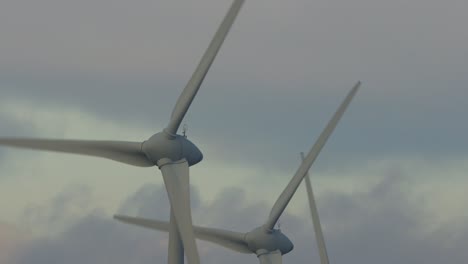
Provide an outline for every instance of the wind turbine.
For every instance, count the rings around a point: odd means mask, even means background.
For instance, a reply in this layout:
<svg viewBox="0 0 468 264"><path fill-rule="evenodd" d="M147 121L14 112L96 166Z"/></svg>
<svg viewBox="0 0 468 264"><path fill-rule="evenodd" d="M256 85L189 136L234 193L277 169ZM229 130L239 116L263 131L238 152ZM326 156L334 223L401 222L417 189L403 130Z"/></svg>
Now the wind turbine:
<svg viewBox="0 0 468 264"><path fill-rule="evenodd" d="M278 229L274 229L277 222L305 176L340 119L355 94L360 86L360 81L350 91L309 152L302 162L299 168L279 197L272 208L269 216L264 224L246 233L235 232L226 230L194 226L195 236L200 239L211 242L241 253L252 253L256 254L261 264L278 264L282 263L282 256L293 249L293 243ZM170 223L161 221L117 215L113 218L123 222L148 228L163 231L170 231Z"/></svg>
<svg viewBox="0 0 468 264"><path fill-rule="evenodd" d="M185 249L189 264L199 264L199 256L193 230L190 204L189 181L189 167L198 163L202 160L203 156L200 150L190 141L185 137L177 134L178 129L205 77L240 9L245 0L234 0L229 10L214 36L192 76L175 104L169 123L161 132L155 134L145 141L141 142L109 141L69 140L0 138L0 145L13 147L70 153L94 156L113 160L135 166L145 167L158 166L162 173L171 206L169 256L169 263L182 263Z"/></svg>

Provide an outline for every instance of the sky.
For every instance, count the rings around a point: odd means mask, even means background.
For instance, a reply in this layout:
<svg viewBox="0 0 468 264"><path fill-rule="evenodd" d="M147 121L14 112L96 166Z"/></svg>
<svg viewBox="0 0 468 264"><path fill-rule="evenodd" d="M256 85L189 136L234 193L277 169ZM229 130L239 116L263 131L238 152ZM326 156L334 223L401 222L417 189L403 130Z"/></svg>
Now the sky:
<svg viewBox="0 0 468 264"><path fill-rule="evenodd" d="M188 127L188 136L204 153L204 161L191 168L192 200L195 224L246 232L262 224L273 204L299 165L301 152L309 149L347 92L358 80L362 81L361 89L310 171L331 263L442 263L466 263L468 256L464 246L468 243L468 210L466 192L468 164L468 122L464 122L468 107L468 33L466 29L468 2L459 0L438 1L302 0L258 0L246 2L184 120ZM5 0L0 3L0 135L51 138L98 139L143 141L167 125L172 108L230 4L229 0L203 0L190 2L163 0L109 1ZM115 222L111 216L117 212L163 220L168 218L168 203L160 172L154 168L137 168L97 158L0 148L0 263L18 264L67 263L165 263L167 256L167 235ZM281 220L281 228L295 245L295 250L285 256L284 263L319 263L304 187L300 187ZM202 263L256 263L256 257L231 252L205 242L199 242Z"/></svg>

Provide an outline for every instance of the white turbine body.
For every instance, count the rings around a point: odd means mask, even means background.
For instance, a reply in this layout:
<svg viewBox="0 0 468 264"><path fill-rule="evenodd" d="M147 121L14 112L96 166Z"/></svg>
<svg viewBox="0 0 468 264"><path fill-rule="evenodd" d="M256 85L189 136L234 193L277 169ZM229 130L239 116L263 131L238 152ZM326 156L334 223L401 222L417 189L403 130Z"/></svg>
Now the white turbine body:
<svg viewBox="0 0 468 264"><path fill-rule="evenodd" d="M336 126L341 117L360 86L360 81L350 91L309 152L302 162L299 168L279 197L272 208L269 216L265 223L249 232L243 233L219 229L194 226L194 233L197 238L214 243L238 252L245 253L255 253L262 264L278 264L282 263L282 255L286 254L293 249L293 243L278 229L274 229L275 225L313 163ZM113 218L123 222L148 228L163 231L170 231L170 223L161 221L117 215Z"/></svg>
<svg viewBox="0 0 468 264"><path fill-rule="evenodd" d="M195 240L191 214L189 184L189 166L195 165L203 159L201 151L185 137L177 134L178 129L205 77L223 42L243 4L244 0L234 0L229 10L213 38L195 71L177 101L167 127L147 140L142 142L104 141L64 140L38 139L0 138L0 145L21 148L70 153L100 157L136 166L147 167L157 165L162 173L171 205L171 214L169 252L169 264L183 264L183 255L185 250L189 264L200 264L199 256Z"/></svg>

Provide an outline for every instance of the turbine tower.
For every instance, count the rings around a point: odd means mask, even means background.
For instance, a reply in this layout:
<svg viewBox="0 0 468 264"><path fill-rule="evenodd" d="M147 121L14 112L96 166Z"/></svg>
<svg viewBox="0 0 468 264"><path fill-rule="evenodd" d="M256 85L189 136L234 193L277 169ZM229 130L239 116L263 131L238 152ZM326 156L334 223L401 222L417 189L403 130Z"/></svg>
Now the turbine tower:
<svg viewBox="0 0 468 264"><path fill-rule="evenodd" d="M169 254L168 261L171 264L183 263L185 249L189 264L200 264L199 257L193 230L190 203L189 180L189 167L200 162L203 157L202 152L190 141L186 137L177 134L180 125L203 81L225 38L243 4L244 0L234 0L229 10L214 36L192 76L179 97L172 112L168 125L160 132L155 134L145 141L141 142L73 140L36 139L0 138L0 145L21 148L70 153L99 157L113 160L135 166L145 167L158 166L162 173L171 206Z"/></svg>
<svg viewBox="0 0 468 264"><path fill-rule="evenodd" d="M350 91L340 106L302 162L295 174L274 204L267 219L264 224L247 233L243 233L219 229L194 226L194 232L196 237L203 240L208 241L241 253L252 253L256 254L261 264L282 264L282 256L293 249L293 243L278 229L273 229L305 176L339 121L344 112L360 86L360 81ZM114 218L120 221L127 223L161 231L170 231L170 223L162 221L131 217L119 215L115 215Z"/></svg>

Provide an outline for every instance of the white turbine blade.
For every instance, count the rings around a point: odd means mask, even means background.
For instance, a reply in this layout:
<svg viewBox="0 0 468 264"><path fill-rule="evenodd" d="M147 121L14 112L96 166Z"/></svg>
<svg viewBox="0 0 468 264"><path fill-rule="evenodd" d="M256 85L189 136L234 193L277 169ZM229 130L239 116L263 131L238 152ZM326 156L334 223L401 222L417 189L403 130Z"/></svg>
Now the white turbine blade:
<svg viewBox="0 0 468 264"><path fill-rule="evenodd" d="M241 253L251 253L244 239L245 235L244 233L235 232L226 230L194 226L195 238L210 242ZM162 221L131 217L119 215L115 215L114 218L122 222L164 232L168 232L170 228L170 223Z"/></svg>
<svg viewBox="0 0 468 264"><path fill-rule="evenodd" d="M219 245L237 252L244 253L251 253L244 238L246 234L242 233L219 229L200 227L195 227L195 233L196 237L202 240L207 241Z"/></svg>
<svg viewBox="0 0 468 264"><path fill-rule="evenodd" d="M179 98L173 110L170 122L165 131L172 135L176 134L179 127L187 111L190 106L204 79L223 42L231 27L244 1L245 0L234 0L234 1L208 47L195 71Z"/></svg>
<svg viewBox="0 0 468 264"><path fill-rule="evenodd" d="M305 182L308 198L314 230L320 257L320 264L329 264L329 261L322 229L315 200L311 183L309 173L306 173L305 178ZM301 153L302 160L304 160L304 155L305 154Z"/></svg>
<svg viewBox="0 0 468 264"><path fill-rule="evenodd" d="M315 143L309 152L299 168L287 186L283 191L275 203L265 224L264 227L268 229L273 229L276 223L288 204L301 182L320 152L324 145L336 126L359 87L361 82L358 82L351 90L346 97Z"/></svg>
<svg viewBox="0 0 468 264"><path fill-rule="evenodd" d="M0 138L0 145L4 146L29 149L49 151L68 153L92 156L101 157L136 166L147 167L154 166L155 164L151 162L141 150L142 143L138 142L112 141L100 141L78 140L64 140L42 139Z"/></svg>
<svg viewBox="0 0 468 264"><path fill-rule="evenodd" d="M270 252L258 255L258 257L260 264L282 264L282 256L280 251L272 251L274 252Z"/></svg>
<svg viewBox="0 0 468 264"><path fill-rule="evenodd" d="M182 239L179 232L173 211L171 208L171 212L170 223L168 223L169 231L168 255L168 263L171 264L184 264L184 251Z"/></svg>
<svg viewBox="0 0 468 264"><path fill-rule="evenodd" d="M133 225L144 227L150 229L167 232L169 232L170 227L170 223L165 221L154 220L141 218L127 216L121 215L114 215L114 219L118 220L118 221Z"/></svg>
<svg viewBox="0 0 468 264"><path fill-rule="evenodd" d="M184 159L176 162L168 162L164 158L161 162L165 162L165 164L161 165L160 169L162 173L169 198L172 212L174 213L175 219L189 264L199 264L200 262L192 224L192 220L190 202L189 170L188 162Z"/></svg>

